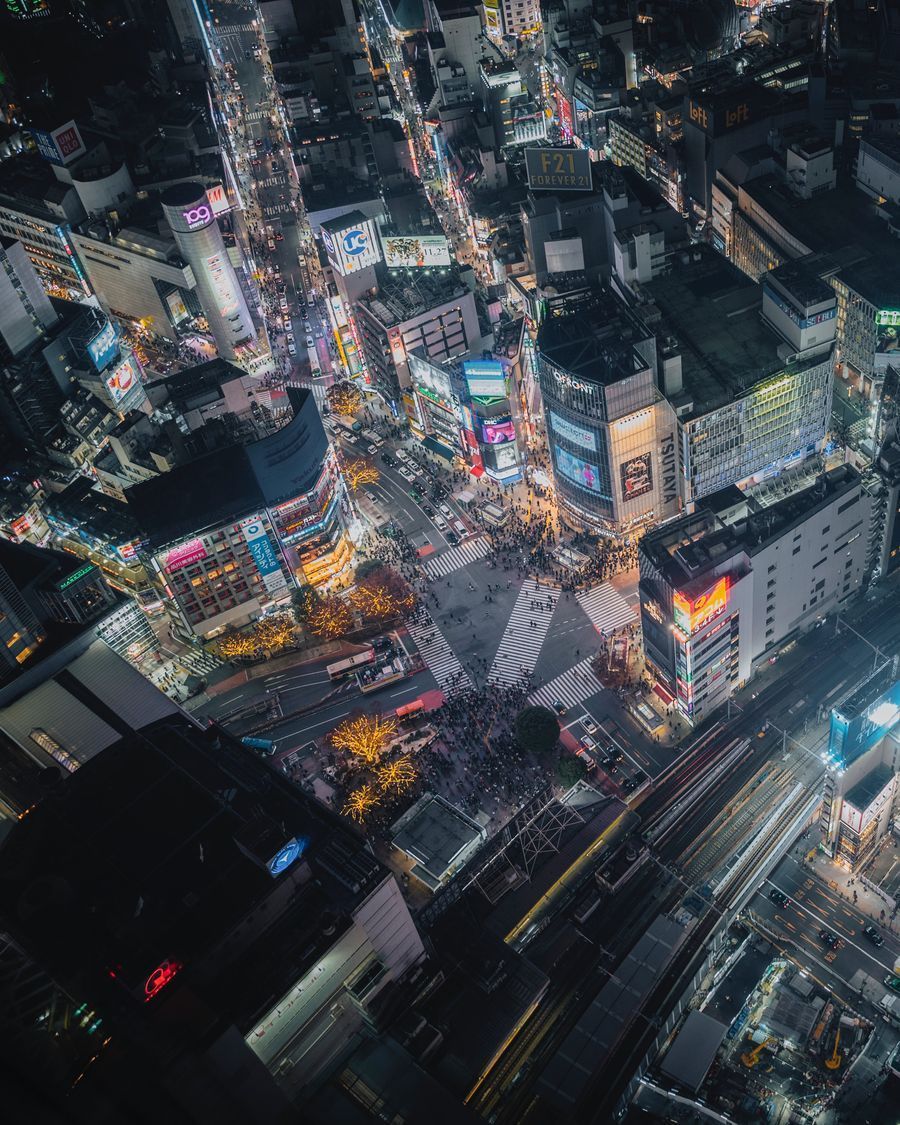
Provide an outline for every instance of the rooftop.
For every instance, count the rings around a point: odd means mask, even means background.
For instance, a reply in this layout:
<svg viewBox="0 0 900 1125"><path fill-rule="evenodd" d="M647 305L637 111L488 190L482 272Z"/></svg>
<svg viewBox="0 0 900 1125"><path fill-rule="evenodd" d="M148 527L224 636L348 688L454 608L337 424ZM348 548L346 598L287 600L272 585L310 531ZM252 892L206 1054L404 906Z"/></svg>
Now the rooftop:
<svg viewBox="0 0 900 1125"><path fill-rule="evenodd" d="M549 317L542 325L538 334L537 349L541 357L563 371L587 382L608 385L629 377L646 368L647 364L635 350L634 344L651 336L613 293L605 290L594 290L577 314Z"/></svg>
<svg viewBox="0 0 900 1125"><path fill-rule="evenodd" d="M393 845L417 861L412 873L431 886L440 882L460 855L483 837L483 830L470 818L441 797L426 795L414 808L413 815L405 821L393 839Z"/></svg>
<svg viewBox="0 0 900 1125"><path fill-rule="evenodd" d="M844 799L858 810L864 811L891 781L895 773L889 764L881 762L848 791Z"/></svg>
<svg viewBox="0 0 900 1125"><path fill-rule="evenodd" d="M656 326L651 308L639 307L639 311L656 331L657 338L673 337L680 347L684 385L683 397L692 404L685 418L708 412L741 396L760 381L787 370L778 350L782 339L762 322L760 314L762 297L761 287L712 250L704 246L694 246L691 251L674 257L671 272L641 286L662 317Z"/></svg>
<svg viewBox="0 0 900 1125"><path fill-rule="evenodd" d="M685 1022L668 1051L661 1065L663 1073L691 1091L696 1092L700 1087L728 1030L726 1025L701 1011L693 1010L689 1014Z"/></svg>

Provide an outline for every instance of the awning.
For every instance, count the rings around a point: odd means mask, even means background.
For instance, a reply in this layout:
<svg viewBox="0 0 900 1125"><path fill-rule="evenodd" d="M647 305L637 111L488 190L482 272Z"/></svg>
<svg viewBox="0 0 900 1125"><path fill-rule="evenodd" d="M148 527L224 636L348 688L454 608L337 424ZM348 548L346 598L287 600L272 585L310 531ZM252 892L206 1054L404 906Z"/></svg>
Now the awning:
<svg viewBox="0 0 900 1125"><path fill-rule="evenodd" d="M657 695L667 706L674 702L674 696L666 689L657 682L652 689Z"/></svg>
<svg viewBox="0 0 900 1125"><path fill-rule="evenodd" d="M476 478L480 478L484 474L484 470L482 466L478 465L470 467L469 474Z"/></svg>

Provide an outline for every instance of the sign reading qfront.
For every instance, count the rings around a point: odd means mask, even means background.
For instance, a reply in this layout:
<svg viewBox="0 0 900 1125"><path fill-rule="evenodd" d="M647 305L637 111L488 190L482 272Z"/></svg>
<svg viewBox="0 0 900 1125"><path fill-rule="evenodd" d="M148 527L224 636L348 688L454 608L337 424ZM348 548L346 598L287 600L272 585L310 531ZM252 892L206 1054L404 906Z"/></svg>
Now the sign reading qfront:
<svg viewBox="0 0 900 1125"><path fill-rule="evenodd" d="M532 148L525 151L529 190L590 190L592 186L590 154L587 150L575 148Z"/></svg>

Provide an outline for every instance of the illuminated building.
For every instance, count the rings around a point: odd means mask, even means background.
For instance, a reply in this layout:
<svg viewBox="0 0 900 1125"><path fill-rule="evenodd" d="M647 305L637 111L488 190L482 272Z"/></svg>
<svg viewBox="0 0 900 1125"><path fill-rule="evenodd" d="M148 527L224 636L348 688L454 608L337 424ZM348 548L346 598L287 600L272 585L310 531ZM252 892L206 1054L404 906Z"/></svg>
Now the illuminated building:
<svg viewBox="0 0 900 1125"><path fill-rule="evenodd" d="M787 642L811 627L859 593L865 582L871 499L858 472L848 465L824 473L815 484L766 507L733 486L707 498L694 514L680 517L645 535L639 543L640 593L643 639L648 670L656 677L660 694L694 723L705 719Z"/></svg>
<svg viewBox="0 0 900 1125"><path fill-rule="evenodd" d="M896 736L900 713L900 682L897 677L897 659L888 659L847 694L831 711L831 726L821 819L825 846L828 852L856 872L865 865L892 826L900 767L900 744Z"/></svg>
<svg viewBox="0 0 900 1125"><path fill-rule="evenodd" d="M617 535L648 522L670 518L680 510L676 416L659 391L654 375L654 337L611 291L586 292L580 308L571 307L567 315L549 318L542 325L537 338L536 360L559 513L567 524L580 530Z"/></svg>
<svg viewBox="0 0 900 1125"><path fill-rule="evenodd" d="M346 496L344 482L310 390L288 389L295 417L281 429L248 444L228 444L158 476L135 485L127 491L128 509L143 532L145 562L171 608L176 611L187 631L204 637L225 627L254 621L267 606L288 600L296 583L319 585L342 579L349 567L354 550L346 534Z"/></svg>
<svg viewBox="0 0 900 1125"><path fill-rule="evenodd" d="M71 1073L46 1065L41 1022L28 1029L32 1055L47 1098L59 1073L69 1111L78 1118L103 1110L122 1121L222 1122L285 1121L301 1116L312 1091L363 1038L379 1035L387 1014L403 1002L403 981L426 958L423 945L395 877L336 818L218 727L205 729L146 681L134 685L115 656L97 641L52 680L7 706L0 691L0 754L22 764L18 741L28 729L46 770L65 749L59 742L80 728L94 750L86 767L73 769L55 786L37 784L29 813L3 836L0 867L6 886L0 927L63 993L86 1001L101 1024L90 1063L73 1088ZM47 1031L47 1060L55 1043L56 1028ZM53 870L49 884L33 873Z"/></svg>
<svg viewBox="0 0 900 1125"><path fill-rule="evenodd" d="M255 344L256 331L243 293L223 239L214 211L202 183L177 183L166 189L161 196L163 212L181 252L192 268L196 280L198 297L220 356L229 359L236 358L239 346Z"/></svg>
<svg viewBox="0 0 900 1125"><path fill-rule="evenodd" d="M642 285L643 293L656 309L640 308L656 332L659 385L679 416L678 460L684 501L686 505L732 484L761 481L799 463L821 450L831 418L835 325L835 294L811 271L795 263L770 273L761 286L750 282L707 247L696 246L686 263L673 258L671 271Z"/></svg>
<svg viewBox="0 0 900 1125"><path fill-rule="evenodd" d="M18 355L43 337L58 322L58 317L38 278L22 243L0 236L0 362L4 362Z"/></svg>

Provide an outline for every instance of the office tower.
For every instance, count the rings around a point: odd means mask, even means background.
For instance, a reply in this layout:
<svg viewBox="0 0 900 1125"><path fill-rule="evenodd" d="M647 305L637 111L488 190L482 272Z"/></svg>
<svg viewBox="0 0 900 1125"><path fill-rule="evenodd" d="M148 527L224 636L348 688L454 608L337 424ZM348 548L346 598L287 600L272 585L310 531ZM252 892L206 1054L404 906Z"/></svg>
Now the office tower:
<svg viewBox="0 0 900 1125"><path fill-rule="evenodd" d="M202 184L188 182L172 185L160 197L164 213L180 250L193 269L201 304L219 353L225 358L234 359L240 346L255 344L256 331L216 219Z"/></svg>
<svg viewBox="0 0 900 1125"><path fill-rule="evenodd" d="M21 242L0 236L0 361L8 360L18 355L43 336L45 332L57 322L58 317L43 289L32 264Z"/></svg>

